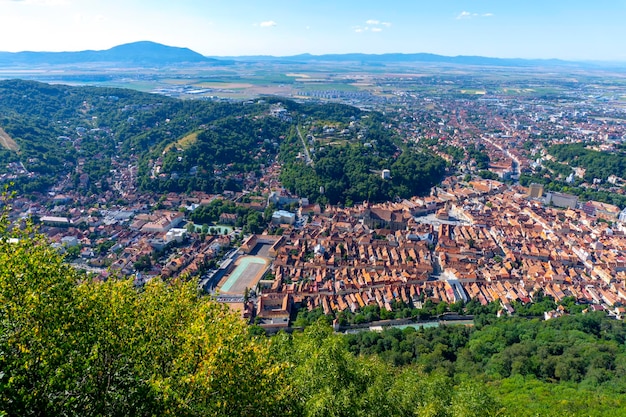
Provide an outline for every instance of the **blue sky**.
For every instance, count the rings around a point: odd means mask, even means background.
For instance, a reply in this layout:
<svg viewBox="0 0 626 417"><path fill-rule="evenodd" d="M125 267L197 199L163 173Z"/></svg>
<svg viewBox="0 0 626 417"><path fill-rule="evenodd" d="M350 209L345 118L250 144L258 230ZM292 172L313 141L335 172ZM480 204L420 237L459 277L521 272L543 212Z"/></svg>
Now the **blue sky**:
<svg viewBox="0 0 626 417"><path fill-rule="evenodd" d="M601 60L626 61L626 0L565 1L561 0L376 0L140 0L0 0L0 51L48 51L106 49L119 44L141 40L150 40L174 46L188 47L205 55L223 56L236 55L290 55L308 52L313 54L358 52L369 53L404 52L426 52L447 55L478 55L495 57L556 58L575 60Z"/></svg>

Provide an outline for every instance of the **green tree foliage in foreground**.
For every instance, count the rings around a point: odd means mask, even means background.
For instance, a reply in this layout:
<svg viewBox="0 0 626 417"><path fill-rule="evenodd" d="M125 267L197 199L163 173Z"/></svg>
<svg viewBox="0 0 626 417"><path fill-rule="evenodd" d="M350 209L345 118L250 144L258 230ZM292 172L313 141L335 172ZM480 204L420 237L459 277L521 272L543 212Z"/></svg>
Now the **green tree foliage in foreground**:
<svg viewBox="0 0 626 417"><path fill-rule="evenodd" d="M340 335L333 334L330 327L322 319L306 329L304 333L291 336L280 334L272 339L272 355L286 363L285 376L291 383L291 400L297 415L314 416L474 416L490 416L505 415L504 410L487 391L487 386L465 381L455 384L452 378L439 372L427 374L420 368L408 366L401 369L394 369L375 356L352 356L347 348L346 339Z"/></svg>
<svg viewBox="0 0 626 417"><path fill-rule="evenodd" d="M193 284L178 282L167 284L156 280L138 292L129 280L89 281L65 264L41 237L27 238L19 231L17 244L4 237L0 243L0 410L15 416L42 415L165 415L189 416L202 415L275 415L283 397L279 388L285 384L282 372L283 364L273 360L264 341L250 338L245 324L221 305L199 298ZM11 235L2 229L2 236Z"/></svg>
<svg viewBox="0 0 626 417"><path fill-rule="evenodd" d="M415 366L429 373L441 373L459 380L466 378L483 381L489 388L489 393L499 400L506 408L509 416L626 416L626 324L608 317L602 312L567 316L547 321L537 319L515 318L500 319L490 318L476 318L477 327L449 326L417 330L409 327L403 330L391 328L379 333L365 332L346 336L350 351L357 355L375 355L392 366Z"/></svg>

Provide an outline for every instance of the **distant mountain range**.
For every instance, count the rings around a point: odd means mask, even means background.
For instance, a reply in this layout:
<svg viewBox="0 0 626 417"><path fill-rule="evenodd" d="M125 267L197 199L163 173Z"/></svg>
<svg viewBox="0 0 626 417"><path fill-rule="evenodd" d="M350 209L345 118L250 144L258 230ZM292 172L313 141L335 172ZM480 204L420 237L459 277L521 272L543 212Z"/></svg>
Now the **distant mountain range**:
<svg viewBox="0 0 626 417"><path fill-rule="evenodd" d="M172 47L149 41L142 41L117 46L107 50L95 51L91 50L74 52L0 52L0 67L59 65L73 65L90 64L95 65L118 64L137 66L159 66L177 64L229 65L239 62L269 62L290 64L314 62L350 62L366 65L381 65L399 63L419 63L488 66L519 67L578 67L585 68L616 67L625 68L626 63L586 62L578 62L553 59L519 59L472 56L448 56L426 53L418 53L406 54L402 53L368 54L357 53L316 55L306 54L279 57L262 55L254 56L210 57L204 56L188 48Z"/></svg>
<svg viewBox="0 0 626 417"><path fill-rule="evenodd" d="M307 62L355 62L365 64L377 65L391 63L429 63L467 65L490 66L512 66L516 67L523 66L574 66L585 65L581 63L552 59L541 60L539 59L521 59L495 58L476 56L448 56L426 53L414 53L410 54L398 53L372 54L351 53L346 54L329 54L319 55L303 54L283 57L265 56L251 56L229 57L227 58L236 61L281 61L286 63Z"/></svg>
<svg viewBox="0 0 626 417"><path fill-rule="evenodd" d="M91 50L72 52L0 52L0 66L31 66L54 65L91 64L120 64L146 66L156 66L180 63L204 63L208 64L217 63L218 60L206 57L187 48L172 47L149 41L142 41L117 46L107 50L95 51Z"/></svg>

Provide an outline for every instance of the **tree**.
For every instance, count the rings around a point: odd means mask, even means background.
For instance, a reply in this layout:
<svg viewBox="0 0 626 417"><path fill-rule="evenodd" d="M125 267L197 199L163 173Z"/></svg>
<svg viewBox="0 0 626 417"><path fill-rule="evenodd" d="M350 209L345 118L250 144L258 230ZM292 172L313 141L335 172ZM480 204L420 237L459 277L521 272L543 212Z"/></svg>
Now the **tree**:
<svg viewBox="0 0 626 417"><path fill-rule="evenodd" d="M436 313L437 315L441 315L446 312L448 311L448 305L447 303L442 301L443 302L439 302L436 307Z"/></svg>
<svg viewBox="0 0 626 417"><path fill-rule="evenodd" d="M69 323L75 324L77 318L73 296L74 285L78 278L77 273L70 267L62 263L60 256L46 244L42 237L27 238L33 231L29 225L22 233L17 229L10 229L5 212L0 221L0 372L0 409L15 415L37 415L47 410L51 415L68 400L63 394L64 382L69 371L68 367L75 355L57 348L63 346L72 346L76 341L74 334L60 331Z"/></svg>
<svg viewBox="0 0 626 417"><path fill-rule="evenodd" d="M81 252L81 246L79 245L73 245L75 246L70 246L66 248L66 253L65 251L66 258L71 260L79 257Z"/></svg>
<svg viewBox="0 0 626 417"><path fill-rule="evenodd" d="M455 388L451 400L452 405L451 409L453 417L468 417L479 416L492 417L505 415L505 411L503 407L495 401L493 397L489 395L486 389L475 383L465 381L459 386Z"/></svg>
<svg viewBox="0 0 626 417"><path fill-rule="evenodd" d="M138 259L133 265L136 271L142 272L149 271L152 267L152 261L151 256L147 255L143 255L138 258Z"/></svg>

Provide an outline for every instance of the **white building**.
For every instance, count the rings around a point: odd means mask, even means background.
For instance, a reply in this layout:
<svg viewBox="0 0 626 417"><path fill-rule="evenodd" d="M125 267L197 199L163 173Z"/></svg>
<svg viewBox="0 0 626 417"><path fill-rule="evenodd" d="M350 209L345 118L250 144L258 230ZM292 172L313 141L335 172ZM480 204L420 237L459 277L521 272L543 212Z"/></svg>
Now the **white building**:
<svg viewBox="0 0 626 417"><path fill-rule="evenodd" d="M548 192L545 199L546 204L552 204L557 207L561 207L563 208L568 207L573 209L577 207L578 201L578 197L573 195L555 192Z"/></svg>
<svg viewBox="0 0 626 417"><path fill-rule="evenodd" d="M66 236L61 239L61 243L69 247L77 246L79 243L77 238L73 236Z"/></svg>
<svg viewBox="0 0 626 417"><path fill-rule="evenodd" d="M622 222L626 223L626 208L624 208L619 214L618 218L620 222Z"/></svg>
<svg viewBox="0 0 626 417"><path fill-rule="evenodd" d="M272 218L272 223L277 224L294 224L296 219L296 215L293 213L283 210L278 210L273 213Z"/></svg>
<svg viewBox="0 0 626 417"><path fill-rule="evenodd" d="M165 242L168 243L175 241L175 242L180 243L182 242L187 232L187 230L182 228L172 228L166 233L165 238Z"/></svg>
<svg viewBox="0 0 626 417"><path fill-rule="evenodd" d="M39 219L43 224L51 226L70 226L71 223L69 218L63 217L47 216L43 216Z"/></svg>

